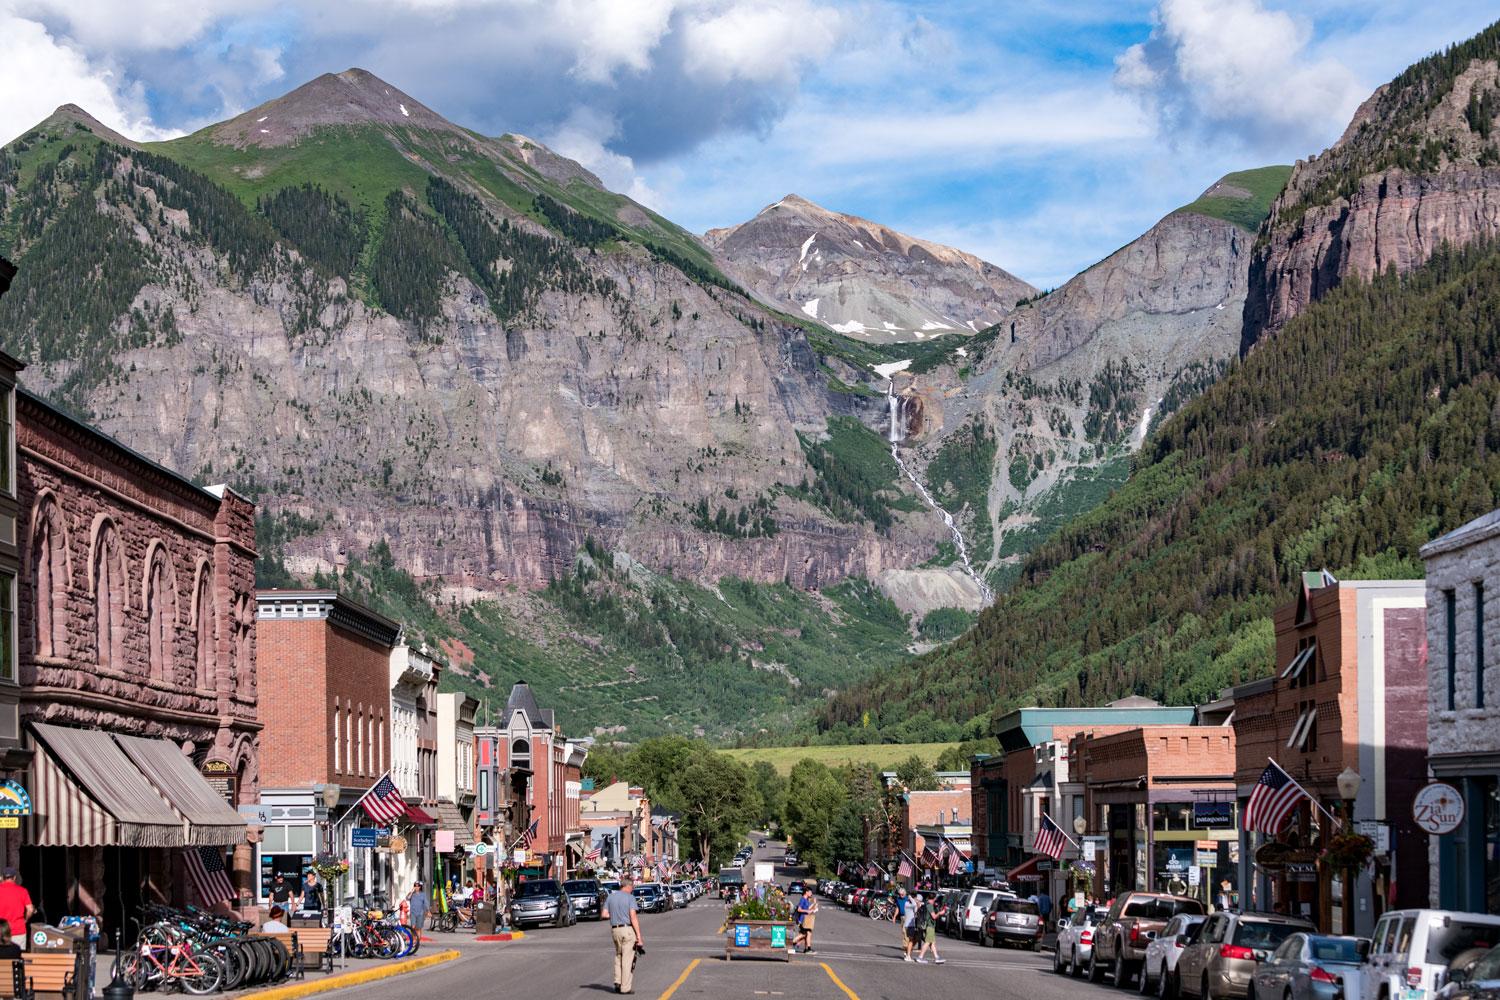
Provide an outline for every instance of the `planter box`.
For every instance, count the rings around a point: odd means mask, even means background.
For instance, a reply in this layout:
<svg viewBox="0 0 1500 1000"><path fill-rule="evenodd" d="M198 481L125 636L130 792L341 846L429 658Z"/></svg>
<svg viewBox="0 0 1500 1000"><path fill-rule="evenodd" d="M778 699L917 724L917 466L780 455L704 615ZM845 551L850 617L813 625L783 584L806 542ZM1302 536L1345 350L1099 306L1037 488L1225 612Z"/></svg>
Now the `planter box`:
<svg viewBox="0 0 1500 1000"><path fill-rule="evenodd" d="M777 921L729 920L725 930L725 960L748 955L777 958L788 962L790 955L789 945L796 933L789 922Z"/></svg>

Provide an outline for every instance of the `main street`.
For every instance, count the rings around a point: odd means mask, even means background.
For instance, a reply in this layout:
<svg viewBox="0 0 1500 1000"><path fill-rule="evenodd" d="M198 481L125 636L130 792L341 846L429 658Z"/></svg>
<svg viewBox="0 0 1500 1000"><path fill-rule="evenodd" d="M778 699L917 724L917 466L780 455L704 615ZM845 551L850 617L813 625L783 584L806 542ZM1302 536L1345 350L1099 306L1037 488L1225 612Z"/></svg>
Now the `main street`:
<svg viewBox="0 0 1500 1000"><path fill-rule="evenodd" d="M817 923L814 955L794 955L789 962L761 959L725 960L721 927L725 909L717 899L706 895L683 909L640 917L648 951L636 968L635 993L644 997L784 997L873 1000L880 998L955 1000L995 997L1040 1000L1100 1000L1125 995L1106 986L1096 986L1052 974L1050 953L984 949L975 944L940 936L938 946L947 963L939 966L903 963L896 927L845 911L824 899ZM456 961L391 980L341 991L339 995L362 1000L408 1000L413 997L450 998L519 995L530 997L587 997L612 993L610 937L605 923L583 923L570 928L529 930L522 941L491 945L456 936L464 955ZM756 852L757 859L781 858L781 845L771 843ZM781 884L803 873L778 867ZM447 947L449 935L439 935L440 943L428 947Z"/></svg>

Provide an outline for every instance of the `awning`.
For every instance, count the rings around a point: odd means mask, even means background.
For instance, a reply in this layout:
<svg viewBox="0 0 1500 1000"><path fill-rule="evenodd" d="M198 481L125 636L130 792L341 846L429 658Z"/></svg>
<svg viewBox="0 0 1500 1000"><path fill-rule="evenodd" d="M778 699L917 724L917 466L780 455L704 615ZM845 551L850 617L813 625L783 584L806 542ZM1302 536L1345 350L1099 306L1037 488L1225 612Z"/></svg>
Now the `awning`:
<svg viewBox="0 0 1500 1000"><path fill-rule="evenodd" d="M230 846L245 842L246 822L204 778L175 744L165 740L115 734L114 738L126 755L187 822L187 844L197 846Z"/></svg>
<svg viewBox="0 0 1500 1000"><path fill-rule="evenodd" d="M454 835L454 844L457 849L473 846L475 842L471 828L464 820L461 812L456 804L450 801L440 799L436 805L438 825L440 829L451 831Z"/></svg>
<svg viewBox="0 0 1500 1000"><path fill-rule="evenodd" d="M1038 869L1039 863L1043 856L1036 855L1006 874L1006 881L1040 881L1044 877Z"/></svg>
<svg viewBox="0 0 1500 1000"><path fill-rule="evenodd" d="M437 820L419 806L407 805L406 821L416 826L425 827L437 826Z"/></svg>
<svg viewBox="0 0 1500 1000"><path fill-rule="evenodd" d="M183 820L128 758L108 732L32 724L39 752L33 757L32 772L34 815L28 822L28 842L41 846L100 846L177 847L186 845Z"/></svg>

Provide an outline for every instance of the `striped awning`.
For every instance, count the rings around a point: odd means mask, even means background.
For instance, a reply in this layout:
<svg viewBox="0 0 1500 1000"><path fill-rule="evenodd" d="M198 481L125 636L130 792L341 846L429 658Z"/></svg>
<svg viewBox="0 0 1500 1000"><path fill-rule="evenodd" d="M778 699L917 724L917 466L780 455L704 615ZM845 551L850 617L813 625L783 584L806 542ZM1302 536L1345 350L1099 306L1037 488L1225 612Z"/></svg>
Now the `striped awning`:
<svg viewBox="0 0 1500 1000"><path fill-rule="evenodd" d="M463 848L475 845L472 828L464 819L462 813L456 804L446 799L439 799L436 805L437 816L439 829L453 831L455 848Z"/></svg>
<svg viewBox="0 0 1500 1000"><path fill-rule="evenodd" d="M113 737L129 759L187 822L187 844L194 846L229 846L245 842L246 822L204 778L177 746L170 741L117 734Z"/></svg>
<svg viewBox="0 0 1500 1000"><path fill-rule="evenodd" d="M33 815L28 821L28 842L40 846L103 846L174 847L186 845L184 822L120 748L108 732L32 724L37 753L32 757Z"/></svg>

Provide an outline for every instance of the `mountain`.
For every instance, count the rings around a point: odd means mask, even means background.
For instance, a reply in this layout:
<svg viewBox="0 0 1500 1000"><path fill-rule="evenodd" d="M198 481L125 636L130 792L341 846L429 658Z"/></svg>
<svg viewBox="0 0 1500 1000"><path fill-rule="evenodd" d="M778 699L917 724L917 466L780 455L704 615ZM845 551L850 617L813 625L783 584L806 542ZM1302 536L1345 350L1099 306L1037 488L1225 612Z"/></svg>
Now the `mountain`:
<svg viewBox="0 0 1500 1000"><path fill-rule="evenodd" d="M998 590L1014 580L1026 555L1061 525L1089 509L1125 480L1131 454L1145 439L1148 428L1214 380L1238 348L1254 234L1291 168L1274 166L1226 175L1192 203L1167 215L1140 237L1055 290L1022 304L1006 320L966 342L942 340L897 377L911 466L918 468L937 499L953 512L988 582Z"/></svg>
<svg viewBox="0 0 1500 1000"><path fill-rule="evenodd" d="M1402 273L1423 263L1443 244L1459 246L1500 233L1500 29L1499 22L1474 37L1414 64L1364 102L1337 143L1322 154L1298 164L1274 208L1271 225L1259 236L1252 273L1253 293L1245 314L1244 349L1280 329L1290 319L1349 276L1368 279L1392 266Z"/></svg>
<svg viewBox="0 0 1500 1000"><path fill-rule="evenodd" d="M1463 82L1493 79L1496 28L1407 70L1368 101L1336 148L1298 167L1257 233L1247 282L1242 343L1252 348L1211 386L1152 428L1126 482L1111 497L1061 528L1027 557L1015 584L958 641L838 694L818 716L827 740L927 739L985 731L992 714L1023 704L1097 704L1135 693L1179 703L1210 697L1226 685L1264 674L1273 662L1272 610L1294 592L1302 571L1324 567L1351 578L1421 576L1418 548L1426 541L1496 506L1500 487L1500 335L1493 318L1500 306L1500 246L1489 229L1489 148L1429 139L1434 124L1459 103L1476 141L1486 140L1494 101L1486 87ZM1032 350L1065 350L1072 337L1062 326L1058 338L1034 337ZM1417 207L1438 217L1419 221Z"/></svg>
<svg viewBox="0 0 1500 1000"><path fill-rule="evenodd" d="M753 293L785 311L811 318L837 332L881 344L919 341L952 332L973 333L999 321L1036 290L1013 275L968 253L903 234L859 217L833 212L791 193L740 225L708 231L704 237L724 271Z"/></svg>

